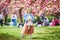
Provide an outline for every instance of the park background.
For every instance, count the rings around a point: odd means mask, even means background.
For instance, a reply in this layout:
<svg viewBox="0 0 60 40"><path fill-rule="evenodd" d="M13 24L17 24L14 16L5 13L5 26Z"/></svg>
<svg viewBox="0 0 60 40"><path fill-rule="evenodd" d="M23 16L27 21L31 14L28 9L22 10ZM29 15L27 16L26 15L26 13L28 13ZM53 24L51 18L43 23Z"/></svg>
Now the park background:
<svg viewBox="0 0 60 40"><path fill-rule="evenodd" d="M56 17L56 18L60 18L60 0L0 0L0 9L7 10L4 12L4 17L7 17L7 19L4 18L4 23L6 23L9 24L9 22L11 21L10 16L13 14L14 11L15 11L18 17L17 21L18 23L23 22L23 18L22 17L24 13L24 11L26 10L26 8L28 8L28 7L32 7L32 12L35 15L35 20L34 20L35 22L40 20L38 20L37 15L39 15L41 12L44 12L45 16L48 17L49 20L50 20ZM55 27L47 26L47 27L37 27L37 26L35 26L35 33L34 33L32 38L33 40L60 40L60 26L55 26ZM0 27L0 40L21 40L21 33L20 33L21 32L21 28L17 28L13 26L7 26L7 25L5 25L3 27ZM25 38L25 40L29 40L28 37ZM8 15L6 16L6 14ZM6 19L7 21L5 21ZM7 12L7 13L6 12ZM21 14L21 15L20 15ZM8 16L8 17L7 16ZM26 35L27 36L27 35Z"/></svg>

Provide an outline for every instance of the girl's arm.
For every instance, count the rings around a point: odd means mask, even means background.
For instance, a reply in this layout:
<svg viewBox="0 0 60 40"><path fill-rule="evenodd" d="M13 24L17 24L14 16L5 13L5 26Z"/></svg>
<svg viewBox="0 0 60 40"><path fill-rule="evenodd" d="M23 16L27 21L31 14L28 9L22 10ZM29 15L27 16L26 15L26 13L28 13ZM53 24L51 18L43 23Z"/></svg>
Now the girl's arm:
<svg viewBox="0 0 60 40"><path fill-rule="evenodd" d="M31 18L32 16L32 22L34 19L34 15L32 13Z"/></svg>
<svg viewBox="0 0 60 40"><path fill-rule="evenodd" d="M27 20L27 14L24 14L23 17L24 20Z"/></svg>

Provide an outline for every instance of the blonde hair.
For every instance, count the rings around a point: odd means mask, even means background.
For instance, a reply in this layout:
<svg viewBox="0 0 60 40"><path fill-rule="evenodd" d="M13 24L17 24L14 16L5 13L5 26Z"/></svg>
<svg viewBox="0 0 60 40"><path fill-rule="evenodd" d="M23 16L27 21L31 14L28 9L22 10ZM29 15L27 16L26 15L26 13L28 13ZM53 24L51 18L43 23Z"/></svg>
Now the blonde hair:
<svg viewBox="0 0 60 40"><path fill-rule="evenodd" d="M31 13L32 12L32 8L30 7L28 7L27 10L28 13Z"/></svg>

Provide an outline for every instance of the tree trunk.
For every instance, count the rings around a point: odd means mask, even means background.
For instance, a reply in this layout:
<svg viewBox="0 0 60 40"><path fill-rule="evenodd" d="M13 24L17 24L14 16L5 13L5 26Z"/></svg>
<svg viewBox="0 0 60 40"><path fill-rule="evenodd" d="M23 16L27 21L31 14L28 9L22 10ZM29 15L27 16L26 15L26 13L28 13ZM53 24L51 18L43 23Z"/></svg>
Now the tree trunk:
<svg viewBox="0 0 60 40"><path fill-rule="evenodd" d="M5 20L4 21L6 26L7 22L7 18L8 16L7 12L8 14L7 8L4 8L3 13L4 11L3 15L4 13L4 18Z"/></svg>
<svg viewBox="0 0 60 40"><path fill-rule="evenodd" d="M5 24L7 24L7 20L8 16L6 13L5 20Z"/></svg>
<svg viewBox="0 0 60 40"><path fill-rule="evenodd" d="M22 9L23 8L19 9L19 12L20 22L23 23L22 16Z"/></svg>

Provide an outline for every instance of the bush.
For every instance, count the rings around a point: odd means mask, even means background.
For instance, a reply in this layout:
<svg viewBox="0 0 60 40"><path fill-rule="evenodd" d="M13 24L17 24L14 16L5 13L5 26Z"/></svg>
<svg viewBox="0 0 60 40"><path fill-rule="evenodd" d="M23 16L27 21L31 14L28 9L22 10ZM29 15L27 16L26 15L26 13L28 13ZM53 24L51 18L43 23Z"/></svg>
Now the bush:
<svg viewBox="0 0 60 40"><path fill-rule="evenodd" d="M52 15L45 15L45 18L46 16L49 20L49 22L52 22L50 21L56 17ZM35 18L34 22L42 22L40 18L41 17L35 16Z"/></svg>
<svg viewBox="0 0 60 40"><path fill-rule="evenodd" d="M40 17L36 16L35 15L34 23L38 22L42 22L41 21Z"/></svg>
<svg viewBox="0 0 60 40"><path fill-rule="evenodd" d="M52 20L53 19L56 17L52 15L48 15L46 16L49 20L50 23Z"/></svg>
<svg viewBox="0 0 60 40"><path fill-rule="evenodd" d="M7 22L11 22L11 18L9 16L7 19Z"/></svg>

